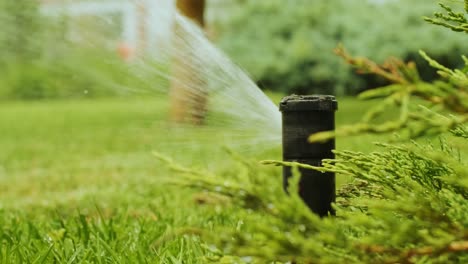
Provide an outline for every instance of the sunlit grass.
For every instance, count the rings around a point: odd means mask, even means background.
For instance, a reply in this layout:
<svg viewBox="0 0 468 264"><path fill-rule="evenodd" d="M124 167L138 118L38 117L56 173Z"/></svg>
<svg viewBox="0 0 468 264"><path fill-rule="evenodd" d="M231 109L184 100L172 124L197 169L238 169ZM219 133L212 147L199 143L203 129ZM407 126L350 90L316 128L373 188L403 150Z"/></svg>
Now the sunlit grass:
<svg viewBox="0 0 468 264"><path fill-rule="evenodd" d="M0 108L0 210L3 239L0 263L37 261L82 262L130 263L143 262L192 263L205 263L204 255L211 255L198 237L182 236L156 247L154 243L165 233L184 227L196 227L208 229L218 224L234 229L243 213L232 206L200 205L194 200L195 192L166 184L166 178L175 177L151 155L152 150L168 154L182 163L208 169L222 174L233 167L228 155L220 149L226 144L213 129L209 130L211 135L205 135L206 130L173 129L166 121L167 111L167 98L136 98L132 99L110 99L71 101L45 101L30 103L19 102L3 103ZM351 99L340 99L340 110L337 114L338 124L355 122L370 104ZM349 148L366 151L374 148L371 143L378 137L361 137L338 140L338 148L343 149ZM279 149L271 151L247 154L249 159L279 158ZM281 178L281 171L278 167L275 177ZM345 180L338 178L339 184Z"/></svg>

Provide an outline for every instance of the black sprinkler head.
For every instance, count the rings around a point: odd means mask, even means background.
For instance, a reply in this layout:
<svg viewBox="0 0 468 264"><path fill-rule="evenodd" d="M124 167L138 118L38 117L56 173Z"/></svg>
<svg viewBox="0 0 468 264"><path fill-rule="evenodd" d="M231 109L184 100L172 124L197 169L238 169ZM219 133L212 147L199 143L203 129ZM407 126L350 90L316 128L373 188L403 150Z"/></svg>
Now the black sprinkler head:
<svg viewBox="0 0 468 264"><path fill-rule="evenodd" d="M333 139L323 143L308 143L308 137L312 134L323 131L330 131L335 129L335 113L338 104L334 96L326 95L293 95L285 97L281 100L279 108L282 113L283 153L283 161L293 161L316 166L322 166L322 159L329 159L334 158L333 149L335 149L335 140ZM331 205L335 200L335 174L328 172L324 173L312 170L300 169L301 177L299 184L299 192L300 196L312 211L320 216L334 215L335 213ZM288 179L292 174L291 167L283 167L283 185L286 191L288 184Z"/></svg>

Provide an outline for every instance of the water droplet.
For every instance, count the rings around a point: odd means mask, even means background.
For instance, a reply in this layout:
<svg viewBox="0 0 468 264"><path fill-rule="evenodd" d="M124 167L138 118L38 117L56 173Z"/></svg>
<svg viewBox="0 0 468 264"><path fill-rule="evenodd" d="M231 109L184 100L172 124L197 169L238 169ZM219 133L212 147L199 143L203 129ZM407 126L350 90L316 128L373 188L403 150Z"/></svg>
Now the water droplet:
<svg viewBox="0 0 468 264"><path fill-rule="evenodd" d="M252 263L253 259L251 256L243 256L245 257L241 257L242 261L244 261L246 263Z"/></svg>

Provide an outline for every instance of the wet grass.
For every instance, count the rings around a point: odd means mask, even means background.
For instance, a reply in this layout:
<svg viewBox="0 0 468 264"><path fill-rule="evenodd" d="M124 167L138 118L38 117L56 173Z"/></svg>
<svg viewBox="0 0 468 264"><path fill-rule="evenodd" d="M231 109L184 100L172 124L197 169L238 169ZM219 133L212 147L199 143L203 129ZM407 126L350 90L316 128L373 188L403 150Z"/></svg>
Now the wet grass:
<svg viewBox="0 0 468 264"><path fill-rule="evenodd" d="M156 246L155 242L161 237L179 228L192 227L209 230L214 226L222 225L234 229L242 215L237 208L215 205L200 205L195 202L196 192L167 184L164 179L175 176L150 154L154 150L168 154L182 163L207 168L221 173L230 168L229 156L219 149L224 143L215 135L209 135L210 144L196 144L198 137L207 137L202 132L184 133L185 139L178 144L166 144L175 138L174 131L165 121L167 114L167 104L164 98L147 98L143 99L111 99L72 101L13 102L0 104L0 219L2 243L0 247L0 263L190 263L206 263L209 256L215 254L196 236L182 235ZM370 104L350 99L341 99L337 120L338 124L355 122ZM367 151L374 148L371 143L377 137L360 137L338 141L338 148ZM276 159L280 152L276 150L258 155ZM250 159L261 158L254 155Z"/></svg>

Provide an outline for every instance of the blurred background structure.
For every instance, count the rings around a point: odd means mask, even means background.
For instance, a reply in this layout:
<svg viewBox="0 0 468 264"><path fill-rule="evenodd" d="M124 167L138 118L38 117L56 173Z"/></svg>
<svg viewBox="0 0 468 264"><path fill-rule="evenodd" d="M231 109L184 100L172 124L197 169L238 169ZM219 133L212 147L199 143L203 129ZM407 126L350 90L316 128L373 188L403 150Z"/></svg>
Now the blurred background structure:
<svg viewBox="0 0 468 264"><path fill-rule="evenodd" d="M173 122L187 122L195 124L202 124L205 117L207 106L207 88L203 89L206 85L206 81L199 77L203 69L199 69L196 65L193 57L188 56L192 50L183 50L190 48L183 44L188 40L177 36L187 34L179 23L175 23L172 29L174 33L172 45L174 45L178 53L171 57L171 63L172 79L177 81L171 82L170 94L171 100L171 104L170 117ZM180 13L188 18L197 25L203 29L205 24L205 0L176 0L176 6ZM194 85L201 88L195 93L191 89L187 87L187 83L192 83L190 87Z"/></svg>
<svg viewBox="0 0 468 264"><path fill-rule="evenodd" d="M423 27L422 14L431 15L435 1L419 0L408 1L396 0L332 0L328 1L312 0L207 0L205 11L205 29L211 40L251 75L261 88L284 93L323 93L339 95L352 95L368 88L386 84L383 80L374 77L360 76L333 54L333 49L341 42L352 54L369 57L382 63L390 55L420 63L421 75L427 79L435 78L435 74L420 58L417 52L422 48L434 58L447 66L458 66L461 62L457 54L466 52L466 46L461 36L446 31L437 27ZM18 99L73 98L112 96L126 96L150 90L156 85L164 86L169 84L148 72L132 70L135 59L148 61L163 54L170 38L171 27L170 23L176 1L168 0L88 0L76 1L54 0L0 0L0 21L2 28L0 35L0 100ZM433 40L444 40L444 45L433 45ZM167 68L166 64L153 67Z"/></svg>
<svg viewBox="0 0 468 264"><path fill-rule="evenodd" d="M55 0L56 1L42 0L40 10L42 14L49 17L59 17L64 16L71 21L69 25L67 33L70 39L77 41L88 42L92 39L96 42L96 37L99 38L111 48L118 47L122 53L124 48L140 54L153 51L158 50L158 42L161 43L167 38L169 27L161 17L157 14L171 10L171 5L170 1L164 0L138 0L134 1L130 0L104 1L101 0L72 2ZM95 26L102 24L99 28Z"/></svg>

